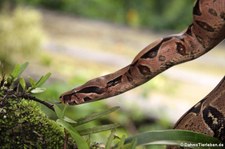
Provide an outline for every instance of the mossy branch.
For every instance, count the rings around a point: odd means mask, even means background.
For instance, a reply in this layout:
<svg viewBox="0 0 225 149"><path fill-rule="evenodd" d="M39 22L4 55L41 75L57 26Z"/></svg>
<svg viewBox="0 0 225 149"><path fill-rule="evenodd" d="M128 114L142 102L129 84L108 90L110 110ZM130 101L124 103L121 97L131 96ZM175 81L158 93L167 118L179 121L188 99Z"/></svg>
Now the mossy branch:
<svg viewBox="0 0 225 149"><path fill-rule="evenodd" d="M54 105L48 102L42 100L34 96L24 93L23 95L23 93L21 94L22 93L18 94L7 95L3 98L17 99L21 98L22 99L27 99L32 100L36 102L41 103L43 105L44 105L53 111L55 111L53 107Z"/></svg>

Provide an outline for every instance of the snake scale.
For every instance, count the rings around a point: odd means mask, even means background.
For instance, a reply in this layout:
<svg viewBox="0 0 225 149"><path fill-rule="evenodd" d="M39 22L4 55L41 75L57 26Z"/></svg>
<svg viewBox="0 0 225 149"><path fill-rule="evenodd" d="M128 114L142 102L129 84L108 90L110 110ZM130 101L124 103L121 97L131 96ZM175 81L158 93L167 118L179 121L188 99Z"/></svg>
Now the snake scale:
<svg viewBox="0 0 225 149"><path fill-rule="evenodd" d="M166 37L158 40L150 44L141 51L134 59L131 64L113 73L93 79L80 86L62 94L59 99L64 103L73 105L102 99L114 96L120 94L138 86L148 81L160 73L173 66L181 63L193 60L206 53L222 41L225 37L225 0L197 0L193 9L193 19L191 23L184 32ZM207 97L198 103L179 120L175 127L179 129L189 129L199 131L219 138L225 142L224 125L217 116L225 118L225 110L224 103L223 103L217 99L225 98L224 91L223 93L213 94L215 101L209 101ZM224 88L225 83L221 83L216 89ZM218 120L218 125L214 126L215 120ZM197 125L195 121L200 123ZM225 82L223 78L223 82Z"/></svg>

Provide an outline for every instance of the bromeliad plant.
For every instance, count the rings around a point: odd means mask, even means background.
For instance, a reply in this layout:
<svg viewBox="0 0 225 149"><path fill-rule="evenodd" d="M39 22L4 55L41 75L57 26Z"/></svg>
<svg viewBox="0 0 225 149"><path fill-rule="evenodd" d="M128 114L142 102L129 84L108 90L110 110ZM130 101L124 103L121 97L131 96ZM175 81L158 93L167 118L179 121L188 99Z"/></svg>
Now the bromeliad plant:
<svg viewBox="0 0 225 149"><path fill-rule="evenodd" d="M110 124L97 126L89 128L85 127L78 129L79 126L84 125L92 121L97 120L104 116L106 116L120 108L118 107L114 107L98 113L91 114L83 118L74 120L66 116L67 105L58 104L54 104L47 102L35 97L35 94L44 92L45 88L41 87L48 79L52 74L48 73L36 81L32 78L24 79L21 75L28 65L28 62L21 65L16 65L14 69L10 75L6 75L2 72L0 83L0 135L8 139L0 139L1 146L6 147L4 148L16 146L18 148L62 148L67 149L65 148L92 149L133 149L141 145L156 145L154 144L163 145L178 145L191 143L194 144L199 144L212 143L217 144L221 143L218 139L201 134L184 130L165 130L144 132L137 135L126 138L126 134L119 138L116 134L116 129L120 124ZM101 132L104 131L112 131L105 143L95 143L91 142L90 137L83 137L86 136L91 136L92 134ZM35 102L37 102L46 106L56 113L57 119L53 121L48 118L44 114L40 109ZM30 134L23 135L23 133L32 133ZM198 147L196 146L191 146L190 148ZM29 135L32 139L28 138Z"/></svg>

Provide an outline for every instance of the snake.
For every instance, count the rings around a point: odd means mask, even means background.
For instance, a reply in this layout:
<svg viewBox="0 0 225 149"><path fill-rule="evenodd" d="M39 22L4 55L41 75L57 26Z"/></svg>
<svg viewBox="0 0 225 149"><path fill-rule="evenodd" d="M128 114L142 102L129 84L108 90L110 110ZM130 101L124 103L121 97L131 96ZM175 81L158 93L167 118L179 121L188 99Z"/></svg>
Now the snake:
<svg viewBox="0 0 225 149"><path fill-rule="evenodd" d="M145 83L164 71L176 65L196 59L209 51L225 39L225 0L197 0L193 8L192 21L188 27L182 33L167 36L157 40L150 44L140 51L129 65L115 72L89 80L84 84L62 94L59 98L64 104L75 105L95 101L107 98L123 93ZM213 121L214 118L213 113L218 113L225 115L225 108L222 113L215 108L220 106L220 102L210 101L206 98L196 105L183 116L181 120L179 120L175 128L181 128L186 129L190 127L195 127L191 129L205 129L201 128L203 124L192 126L183 121L186 121L195 114L199 115L203 113L203 117L195 119L201 119L202 122L212 123L213 124L207 127L212 129L205 133L209 134L222 135L219 133L209 131L218 128L214 128ZM210 103L212 106L205 106ZM219 127L224 130L223 126Z"/></svg>
<svg viewBox="0 0 225 149"><path fill-rule="evenodd" d="M64 93L60 96L61 102L68 104L79 104L92 101L103 99L117 95L123 93L140 85L148 81L160 73L175 65L195 59L206 53L222 41L225 37L225 0L197 0L193 10L193 20L192 22L185 31L179 34L171 35L164 38L159 39L145 47L134 59L131 64L113 73L98 77L91 80L82 85Z"/></svg>
<svg viewBox="0 0 225 149"><path fill-rule="evenodd" d="M225 75L223 78L213 90L205 97L191 108L178 120L174 126L174 129L187 130L188 130L200 133L217 138L223 142L223 147L225 144L225 93ZM167 148L165 149L179 149L182 147L176 146L167 146ZM220 144L216 144L214 145L218 145Z"/></svg>

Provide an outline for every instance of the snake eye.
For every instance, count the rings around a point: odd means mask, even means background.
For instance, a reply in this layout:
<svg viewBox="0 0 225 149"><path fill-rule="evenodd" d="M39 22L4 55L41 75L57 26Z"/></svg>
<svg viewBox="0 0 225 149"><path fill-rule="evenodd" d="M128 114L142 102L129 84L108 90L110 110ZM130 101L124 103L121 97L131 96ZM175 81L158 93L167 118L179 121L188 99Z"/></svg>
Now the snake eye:
<svg viewBox="0 0 225 149"><path fill-rule="evenodd" d="M102 94L104 91L105 90L96 86L90 86L85 88L84 88L76 92L77 93L91 93Z"/></svg>

